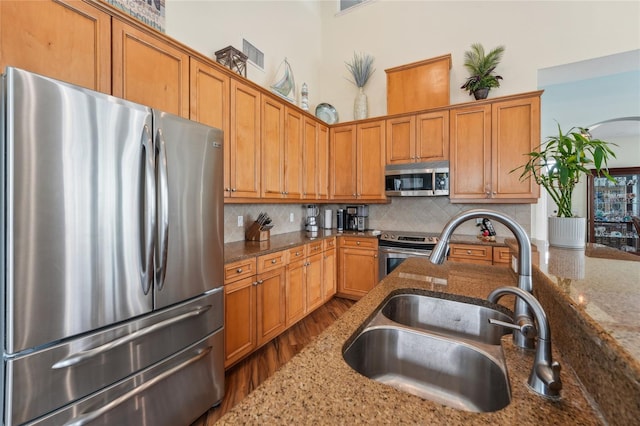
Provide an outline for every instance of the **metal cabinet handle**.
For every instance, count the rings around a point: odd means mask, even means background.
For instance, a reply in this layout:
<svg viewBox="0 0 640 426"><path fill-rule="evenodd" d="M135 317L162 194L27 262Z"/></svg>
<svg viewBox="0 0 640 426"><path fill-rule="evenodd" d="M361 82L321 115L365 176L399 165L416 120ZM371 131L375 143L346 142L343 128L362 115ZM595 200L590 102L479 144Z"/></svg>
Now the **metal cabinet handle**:
<svg viewBox="0 0 640 426"><path fill-rule="evenodd" d="M467 254L470 255L471 255L472 251L471 253L471 250L467 250Z"/></svg>
<svg viewBox="0 0 640 426"><path fill-rule="evenodd" d="M115 399L102 407L98 409L85 414L80 415L68 422L65 426L81 426L86 425L97 419L125 402L146 391L146 390L172 375L207 356L211 351L213 347L206 348L197 350L195 356L168 370Z"/></svg>
<svg viewBox="0 0 640 426"><path fill-rule="evenodd" d="M207 306L197 307L176 317L170 318L116 339L94 348L74 353L66 357L54 364L51 368L56 369L64 368L79 364L89 359L104 353L105 352L133 341L139 338L187 319L200 315L210 309L212 305L205 305Z"/></svg>
<svg viewBox="0 0 640 426"><path fill-rule="evenodd" d="M259 282L256 281L252 282L253 287L254 286L257 286L259 284L257 283Z"/></svg>
<svg viewBox="0 0 640 426"><path fill-rule="evenodd" d="M231 191L232 192L236 192L236 188L232 188Z"/></svg>
<svg viewBox="0 0 640 426"><path fill-rule="evenodd" d="M239 268L235 271L238 273L242 273L243 271L243 269L241 268Z"/></svg>
<svg viewBox="0 0 640 426"><path fill-rule="evenodd" d="M360 241L357 241L356 244L359 245L361 244Z"/></svg>
<svg viewBox="0 0 640 426"><path fill-rule="evenodd" d="M272 259L271 262L272 264L276 264L277 263L277 259Z"/></svg>

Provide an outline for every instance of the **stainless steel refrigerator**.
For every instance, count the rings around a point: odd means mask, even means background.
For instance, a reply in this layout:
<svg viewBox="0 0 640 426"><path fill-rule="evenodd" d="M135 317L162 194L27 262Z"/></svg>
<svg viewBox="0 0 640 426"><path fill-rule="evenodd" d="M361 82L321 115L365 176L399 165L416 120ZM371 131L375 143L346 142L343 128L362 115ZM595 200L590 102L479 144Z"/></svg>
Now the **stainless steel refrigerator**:
<svg viewBox="0 0 640 426"><path fill-rule="evenodd" d="M221 131L150 108L9 67L2 79L1 225L1 287L3 362L1 375L3 424L98 424L173 425L188 424L222 399L224 389L223 344L223 163Z"/></svg>

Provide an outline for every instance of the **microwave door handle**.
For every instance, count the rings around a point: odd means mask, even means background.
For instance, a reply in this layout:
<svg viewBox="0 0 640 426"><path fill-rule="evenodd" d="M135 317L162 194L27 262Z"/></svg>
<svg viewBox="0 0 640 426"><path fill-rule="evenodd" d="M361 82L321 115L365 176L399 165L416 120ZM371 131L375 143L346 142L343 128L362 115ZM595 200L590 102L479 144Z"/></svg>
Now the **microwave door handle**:
<svg viewBox="0 0 640 426"><path fill-rule="evenodd" d="M168 229L169 225L168 186L166 145L162 130L158 129L156 135L157 165L158 180L157 191L158 232L157 259L155 277L155 281L158 291L162 290L166 275L168 244L169 234Z"/></svg>
<svg viewBox="0 0 640 426"><path fill-rule="evenodd" d="M144 239L142 258L142 288L144 295L148 294L152 284L154 276L154 265L155 227L155 196L156 190L155 167L155 156L151 132L148 125L144 125L142 133L143 168L142 173L144 195L140 199L140 204L139 208L145 213L140 216L143 218L143 241Z"/></svg>

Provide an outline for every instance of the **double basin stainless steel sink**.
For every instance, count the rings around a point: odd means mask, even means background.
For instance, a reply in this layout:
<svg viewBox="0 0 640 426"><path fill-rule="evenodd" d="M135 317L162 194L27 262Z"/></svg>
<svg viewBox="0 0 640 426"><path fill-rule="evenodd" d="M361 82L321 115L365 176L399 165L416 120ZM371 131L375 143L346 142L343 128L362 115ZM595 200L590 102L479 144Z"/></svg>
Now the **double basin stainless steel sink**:
<svg viewBox="0 0 640 426"><path fill-rule="evenodd" d="M504 355L500 342L502 336L509 332L502 327L490 324L489 319L511 322L510 316L495 308L474 303L474 299L450 300L428 292L418 294L419 290L395 291L385 299L366 323L347 342L343 350L343 356L348 365L364 376L417 396L458 409L475 412L488 412L500 410L510 404L511 396Z"/></svg>

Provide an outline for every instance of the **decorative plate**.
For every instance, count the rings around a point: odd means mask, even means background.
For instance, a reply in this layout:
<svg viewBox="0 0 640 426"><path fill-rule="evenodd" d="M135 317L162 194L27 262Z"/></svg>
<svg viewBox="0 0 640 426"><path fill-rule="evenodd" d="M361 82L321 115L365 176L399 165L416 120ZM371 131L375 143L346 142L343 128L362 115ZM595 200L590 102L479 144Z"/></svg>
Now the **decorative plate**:
<svg viewBox="0 0 640 426"><path fill-rule="evenodd" d="M331 105L327 103L321 103L317 105L315 112L315 116L322 120L328 124L334 124L338 122L338 114L335 108Z"/></svg>

